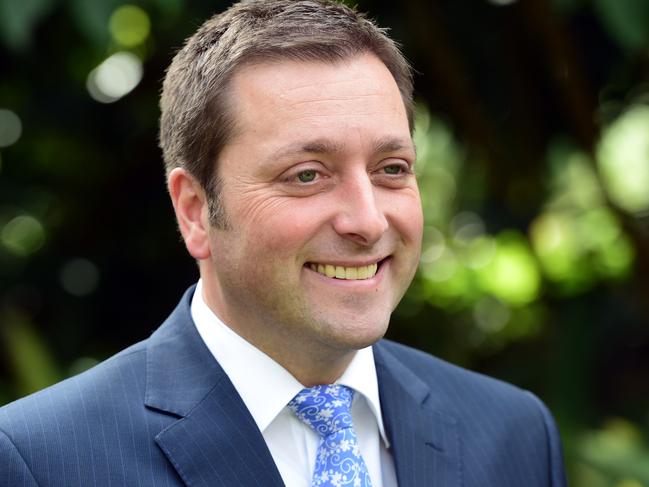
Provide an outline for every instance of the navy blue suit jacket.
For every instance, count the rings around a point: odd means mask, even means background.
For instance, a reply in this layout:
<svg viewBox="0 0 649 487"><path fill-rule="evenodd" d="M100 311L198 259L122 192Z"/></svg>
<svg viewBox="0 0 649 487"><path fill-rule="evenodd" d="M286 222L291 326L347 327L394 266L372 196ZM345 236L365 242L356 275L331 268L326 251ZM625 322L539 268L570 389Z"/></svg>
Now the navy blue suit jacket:
<svg viewBox="0 0 649 487"><path fill-rule="evenodd" d="M0 486L213 486L282 486L282 480L258 428L228 378L203 343L190 317L191 288L168 319L150 338L127 349L86 372L0 409ZM565 486L559 437L552 419L544 405L532 394L495 380L458 368L424 353L387 341L380 341L374 348L384 420L392 451L400 487L440 486L449 487L508 487Z"/></svg>

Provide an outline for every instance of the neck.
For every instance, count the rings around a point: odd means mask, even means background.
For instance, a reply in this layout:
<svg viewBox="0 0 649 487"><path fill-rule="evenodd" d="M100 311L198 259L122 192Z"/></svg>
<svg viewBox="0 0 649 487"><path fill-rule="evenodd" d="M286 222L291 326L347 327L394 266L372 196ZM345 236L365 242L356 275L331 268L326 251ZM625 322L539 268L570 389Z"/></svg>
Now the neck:
<svg viewBox="0 0 649 487"><path fill-rule="evenodd" d="M260 327L248 326L249 320L244 316L232 316L214 301L214 293L210 291L210 282L204 278L202 298L213 313L227 326L244 339L270 357L284 368L298 381L306 387L333 383L341 377L358 351L354 349L334 347L314 340L306 334L294 329L288 329L284 326L266 322Z"/></svg>
<svg viewBox="0 0 649 487"><path fill-rule="evenodd" d="M306 387L311 387L317 385L332 384L342 376L356 354L355 350L348 352L343 355L339 355L336 360L332 360L330 356L318 358L315 353L306 352L302 349L300 354L295 353L288 357L279 355L274 355L262 349L266 353L295 377L300 383Z"/></svg>
<svg viewBox="0 0 649 487"><path fill-rule="evenodd" d="M268 330L272 325L263 330L267 333L252 332L246 327L236 326L237 320L221 320L236 333L283 367L299 382L306 387L333 383L341 377L358 351L334 349L327 347L320 343L311 343L309 339L301 334L290 330Z"/></svg>

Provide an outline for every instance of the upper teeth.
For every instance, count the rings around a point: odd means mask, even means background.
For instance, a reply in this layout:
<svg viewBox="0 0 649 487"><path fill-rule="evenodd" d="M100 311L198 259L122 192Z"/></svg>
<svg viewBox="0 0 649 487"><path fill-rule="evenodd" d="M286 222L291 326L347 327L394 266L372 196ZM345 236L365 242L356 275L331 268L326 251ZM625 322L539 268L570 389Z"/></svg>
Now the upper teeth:
<svg viewBox="0 0 649 487"><path fill-rule="evenodd" d="M344 279L368 279L373 277L377 273L378 264L376 263L365 266L355 267L336 266L327 264L320 264L310 263L310 268L319 273L331 278Z"/></svg>

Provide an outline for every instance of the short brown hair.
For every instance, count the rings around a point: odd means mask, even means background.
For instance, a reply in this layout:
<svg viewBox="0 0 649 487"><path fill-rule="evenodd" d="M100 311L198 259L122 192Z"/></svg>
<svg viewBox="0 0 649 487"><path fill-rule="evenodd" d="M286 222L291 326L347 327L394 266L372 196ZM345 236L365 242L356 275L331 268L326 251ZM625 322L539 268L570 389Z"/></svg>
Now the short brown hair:
<svg viewBox="0 0 649 487"><path fill-rule="evenodd" d="M338 62L366 52L375 54L389 69L399 89L412 127L412 74L410 66L393 40L377 25L355 10L330 0L244 0L206 21L175 56L166 73L161 96L160 146L162 150L167 174L176 167L184 168L197 179L206 191L209 202L211 224L218 226L225 225L225 216L219 200L220 180L216 171L216 161L220 152L234 132L236 124L228 105L229 82L237 69L250 64L282 60Z"/></svg>

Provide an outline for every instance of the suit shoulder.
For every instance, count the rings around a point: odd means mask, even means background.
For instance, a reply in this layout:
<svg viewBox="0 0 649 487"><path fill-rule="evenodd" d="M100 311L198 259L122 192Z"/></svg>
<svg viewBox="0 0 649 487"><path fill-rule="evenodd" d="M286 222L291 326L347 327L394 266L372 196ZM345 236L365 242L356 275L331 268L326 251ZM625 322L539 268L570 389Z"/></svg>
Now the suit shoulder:
<svg viewBox="0 0 649 487"><path fill-rule="evenodd" d="M134 479L146 470L153 478L166 473L164 454L155 447L154 432L159 432L178 418L147 407L145 401L147 357L146 340L123 351L85 372L0 408L0 465L7 464L13 469L6 473L0 468L0 478L21 479L9 485L23 485L22 479L35 478L35 483L26 485L138 485L142 484L159 485L161 481L142 482L145 477ZM143 471L129 472L124 469L125 464L142 466Z"/></svg>
<svg viewBox="0 0 649 487"><path fill-rule="evenodd" d="M458 366L425 352L388 340L382 340L379 345L384 348L431 389L439 394L456 398L460 402L467 404L477 403L487 404L491 403L510 404L519 406L524 404L528 410L533 409L537 415L539 400L531 393L516 386L494 378Z"/></svg>
<svg viewBox="0 0 649 487"><path fill-rule="evenodd" d="M457 366L429 354L403 345L388 341L383 341L378 345L382 352L391 357L390 362L400 380L419 384L420 389L430 391L425 402L431 410L452 418L473 433L472 442L487 444L497 436L501 438L514 438L523 430L530 445L540 445L549 442L557 444L557 434L553 419L546 406L532 393L511 384Z"/></svg>
<svg viewBox="0 0 649 487"><path fill-rule="evenodd" d="M135 394L141 402L144 392L144 379L143 374L146 348L145 341L131 346L86 371L8 404L0 408L0 429L10 436L18 435L23 431L29 434L37 417L40 424L46 429L54 425L58 428L64 427L66 422L73 422L77 418L100 414L101 410L111 404L117 404L121 401L131 402Z"/></svg>
<svg viewBox="0 0 649 487"><path fill-rule="evenodd" d="M467 451L481 453L465 457L468 471L482 471L486 461L495 468L487 473L489 475L474 485L522 485L520 479L509 481L502 480L509 475L508 464L526 465L525 478L545 479L549 472L553 479L552 485L564 485L560 441L553 418L543 403L531 393L515 386L457 366L418 350L385 340L377 344L375 354L378 374L384 376L390 385L389 392L398 391L415 394L422 407L454 428ZM541 485L551 485L548 481Z"/></svg>

